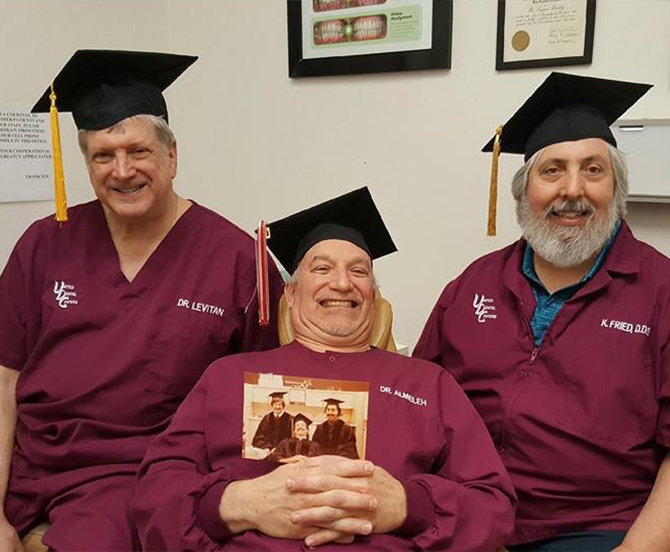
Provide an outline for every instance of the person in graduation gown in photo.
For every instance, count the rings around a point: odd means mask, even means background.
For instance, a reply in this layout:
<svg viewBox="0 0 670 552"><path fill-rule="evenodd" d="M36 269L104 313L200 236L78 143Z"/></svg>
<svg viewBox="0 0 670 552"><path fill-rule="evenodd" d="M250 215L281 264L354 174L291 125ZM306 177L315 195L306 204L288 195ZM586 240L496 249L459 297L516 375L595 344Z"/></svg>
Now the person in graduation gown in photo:
<svg viewBox="0 0 670 552"><path fill-rule="evenodd" d="M523 237L511 245L480 258L447 285L428 320L413 355L440 364L460 382L487 425L519 496L514 536L506 543L511 550L558 551L670 551L670 260L635 237L625 220L628 185L625 156L618 148L609 126L652 87L648 85L553 72L503 127L498 139L501 152L523 154L525 162L513 178L512 189ZM484 150L499 149L491 139Z"/></svg>
<svg viewBox="0 0 670 552"><path fill-rule="evenodd" d="M292 437L292 416L284 410L286 405L284 399L285 392L275 392L270 394L270 402L272 411L263 417L254 435L252 442L253 447L272 450L281 440Z"/></svg>
<svg viewBox="0 0 670 552"><path fill-rule="evenodd" d="M508 477L479 416L452 377L437 365L370 347L369 341L373 326L375 289L372 261L397 250L366 187L270 224L269 248L293 274L284 291L296 339L276 350L225 357L212 364L176 413L168 429L152 442L142 465L133 510L143 547L147 550L269 550L298 551L320 545L325 550L493 550L511 534L515 497ZM296 380L315 378L353 382L368 389L364 460L331 455L315 456L285 465L242 457L245 373L261 371Z"/></svg>
<svg viewBox="0 0 670 552"><path fill-rule="evenodd" d="M318 425L313 436L313 440L320 445L325 454L329 454L341 456L354 459L360 458L356 448L356 437L354 428L344 422L341 418L341 405L344 401L333 398L328 398L323 400L326 404L324 411L326 415L326 421Z"/></svg>
<svg viewBox="0 0 670 552"><path fill-rule="evenodd" d="M254 241L245 232L214 212L176 194L172 185L177 172L177 148L162 91L197 59L192 56L122 51L78 50L32 110L46 112L52 105L72 113L96 200L66 209L62 182L57 181L57 214L33 223L16 244L0 279L0 550L21 549L17 538L44 518L51 523L42 540L52 549L125 551L138 548L128 509L136 482L136 471L150 441L166 427L170 417L212 360L233 353L271 348L277 344L275 323L260 328L255 293ZM282 282L275 266L270 266L271 319L275 315ZM225 179L211 184L225 188Z"/></svg>
<svg viewBox="0 0 670 552"><path fill-rule="evenodd" d="M293 436L282 440L265 460L286 463L296 462L305 458L323 455L324 453L318 443L309 439L309 427L312 423L311 419L300 412L293 417Z"/></svg>

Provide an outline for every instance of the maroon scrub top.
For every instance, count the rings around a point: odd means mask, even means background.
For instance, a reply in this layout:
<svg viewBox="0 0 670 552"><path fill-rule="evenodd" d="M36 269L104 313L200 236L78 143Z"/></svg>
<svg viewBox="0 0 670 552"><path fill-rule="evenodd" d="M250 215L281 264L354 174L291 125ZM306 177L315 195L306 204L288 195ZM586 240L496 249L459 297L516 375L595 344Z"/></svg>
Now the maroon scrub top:
<svg viewBox="0 0 670 552"><path fill-rule="evenodd" d="M536 305L533 293L521 270L524 240L477 260L446 287L429 318L413 355L443 365L460 383L483 418L514 483L519 499L513 543L531 542L563 533L590 530L628 530L648 498L661 462L670 447L670 260L634 238L625 221L600 270L561 308L538 348L529 323Z"/></svg>
<svg viewBox="0 0 670 552"><path fill-rule="evenodd" d="M244 372L270 373L284 376L284 381L303 381L305 377L369 382L366 458L390 472L404 484L408 494L408 519L402 531L356 538L354 544L320 546L318 550L414 550L418 549L493 550L512 532L514 495L508 478L481 419L451 376L433 364L379 350L357 353L314 352L294 342L273 351L231 356L214 363L176 413L169 428L151 444L142 467L133 511L145 550L305 550L304 541L275 539L251 530L232 537L219 517L218 506L226 484L234 480L253 478L275 469L277 463L242 458ZM341 388L334 381L331 389Z"/></svg>
<svg viewBox="0 0 670 552"><path fill-rule="evenodd" d="M277 345L276 306L282 291L281 277L271 264L272 325L260 329L255 294L255 268L253 239L218 214L195 204L182 215L131 283L121 274L118 257L100 204L96 201L68 209L70 221L60 227L51 217L34 223L18 242L0 279L0 364L21 371L17 386L18 420L9 494L21 478L40 479L61 473L57 487L66 488L81 481L111 473L133 471L141 461L150 439L166 427L170 417L212 360L234 352L268 349Z"/></svg>

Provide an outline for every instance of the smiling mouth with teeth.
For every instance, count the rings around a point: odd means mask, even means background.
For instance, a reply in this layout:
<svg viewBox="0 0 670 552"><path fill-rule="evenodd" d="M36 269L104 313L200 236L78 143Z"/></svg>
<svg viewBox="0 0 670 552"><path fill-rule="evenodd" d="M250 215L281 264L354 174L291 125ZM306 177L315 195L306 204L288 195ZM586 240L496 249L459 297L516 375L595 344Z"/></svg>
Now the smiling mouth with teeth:
<svg viewBox="0 0 670 552"><path fill-rule="evenodd" d="M575 210L552 210L550 211L550 215L560 218L572 220L589 217L593 214L593 210L587 210L589 209L573 211Z"/></svg>
<svg viewBox="0 0 670 552"><path fill-rule="evenodd" d="M584 216L590 215L590 212L584 211L552 211L552 215L567 218L578 218Z"/></svg>
<svg viewBox="0 0 670 552"><path fill-rule="evenodd" d="M576 221L580 219L591 217L595 212L595 208L586 201L560 201L562 202L557 202L547 210L547 217L554 217L566 220L572 220Z"/></svg>
<svg viewBox="0 0 670 552"><path fill-rule="evenodd" d="M131 188L113 188L115 192L117 192L123 194L131 194L136 192L142 189L142 188L146 185L142 184Z"/></svg>
<svg viewBox="0 0 670 552"><path fill-rule="evenodd" d="M326 299L319 301L319 306L327 308L355 308L360 304L354 300L344 300Z"/></svg>

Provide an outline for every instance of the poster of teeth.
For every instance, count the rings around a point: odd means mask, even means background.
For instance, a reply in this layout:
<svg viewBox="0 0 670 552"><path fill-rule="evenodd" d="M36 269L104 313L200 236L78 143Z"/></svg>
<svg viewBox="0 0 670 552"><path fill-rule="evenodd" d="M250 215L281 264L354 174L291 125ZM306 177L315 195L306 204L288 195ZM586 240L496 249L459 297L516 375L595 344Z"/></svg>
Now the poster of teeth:
<svg viewBox="0 0 670 552"><path fill-rule="evenodd" d="M51 137L47 115L30 113L28 107L14 104L0 103L0 202L12 202L53 200L54 195L53 182L53 167L51 151Z"/></svg>
<svg viewBox="0 0 670 552"><path fill-rule="evenodd" d="M302 0L302 33L303 59L308 59L362 55L364 54L402 52L432 49L433 0Z"/></svg>

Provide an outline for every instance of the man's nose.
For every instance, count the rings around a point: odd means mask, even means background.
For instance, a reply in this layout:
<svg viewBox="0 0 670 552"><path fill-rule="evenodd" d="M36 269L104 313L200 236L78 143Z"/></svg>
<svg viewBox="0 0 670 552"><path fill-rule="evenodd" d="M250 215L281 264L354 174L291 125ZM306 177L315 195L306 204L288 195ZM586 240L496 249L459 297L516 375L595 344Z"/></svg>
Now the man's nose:
<svg viewBox="0 0 670 552"><path fill-rule="evenodd" d="M572 168L567 170L563 180L562 195L569 199L578 199L582 197L584 193L584 180L578 168Z"/></svg>
<svg viewBox="0 0 670 552"><path fill-rule="evenodd" d="M333 273L330 283L331 288L340 291L349 291L354 288L349 274L347 270L343 269L336 269Z"/></svg>
<svg viewBox="0 0 670 552"><path fill-rule="evenodd" d="M132 163L128 157L125 153L116 153L114 160L114 172L116 177L120 179L127 179L132 177L135 173L135 169Z"/></svg>

